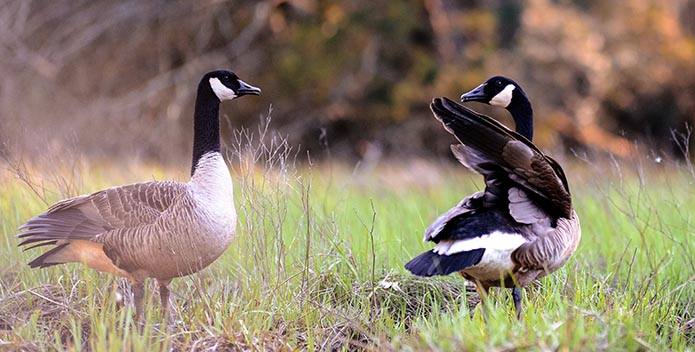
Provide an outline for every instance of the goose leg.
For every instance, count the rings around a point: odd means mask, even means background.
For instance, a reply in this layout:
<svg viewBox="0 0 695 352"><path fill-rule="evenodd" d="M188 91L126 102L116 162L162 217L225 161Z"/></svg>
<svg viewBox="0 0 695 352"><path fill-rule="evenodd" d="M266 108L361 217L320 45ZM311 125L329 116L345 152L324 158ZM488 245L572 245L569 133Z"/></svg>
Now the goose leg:
<svg viewBox="0 0 695 352"><path fill-rule="evenodd" d="M162 312L165 313L168 311L169 307L169 302L170 292L167 285L168 285L169 281L167 280L157 280L159 287L160 298L161 300Z"/></svg>
<svg viewBox="0 0 695 352"><path fill-rule="evenodd" d="M488 309L487 305L488 293L488 287L478 282L476 282L475 287L476 285L476 290L478 293L480 299L480 303L484 319L487 323L488 317Z"/></svg>
<svg viewBox="0 0 695 352"><path fill-rule="evenodd" d="M523 294L520 288L516 286L512 289L512 297L516 313L517 320L521 320L522 307L521 304Z"/></svg>
<svg viewBox="0 0 695 352"><path fill-rule="evenodd" d="M136 321L139 323L144 323L143 298L144 300L144 281L134 280L132 282L132 289L135 307L136 313Z"/></svg>
<svg viewBox="0 0 695 352"><path fill-rule="evenodd" d="M172 314L169 310L170 302L170 291L168 287L170 280L161 280L157 280L159 286L159 290L161 302L162 315L166 316L170 326L173 322L173 318Z"/></svg>

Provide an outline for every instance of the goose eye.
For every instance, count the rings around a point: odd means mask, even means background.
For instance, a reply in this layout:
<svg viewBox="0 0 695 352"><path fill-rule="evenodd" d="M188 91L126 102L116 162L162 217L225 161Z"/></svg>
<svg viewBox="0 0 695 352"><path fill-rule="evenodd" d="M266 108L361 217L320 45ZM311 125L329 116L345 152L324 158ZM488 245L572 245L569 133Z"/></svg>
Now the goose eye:
<svg viewBox="0 0 695 352"><path fill-rule="evenodd" d="M231 77L229 76L225 76L224 75L223 80L227 82L231 81Z"/></svg>

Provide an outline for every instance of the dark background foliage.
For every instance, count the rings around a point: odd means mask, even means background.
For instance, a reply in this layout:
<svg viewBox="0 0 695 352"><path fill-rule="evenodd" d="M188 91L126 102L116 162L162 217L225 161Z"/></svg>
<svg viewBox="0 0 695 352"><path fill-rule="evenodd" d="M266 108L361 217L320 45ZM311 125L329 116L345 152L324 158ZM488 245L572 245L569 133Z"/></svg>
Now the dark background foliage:
<svg viewBox="0 0 695 352"><path fill-rule="evenodd" d="M695 120L695 0L605 2L592 0L474 1L434 0L376 1L367 0L217 1L72 1L5 1L0 12L0 139L9 153L59 153L69 146L98 158L120 158L180 162L190 156L193 95L201 74L215 68L232 68L243 79L264 89L262 97L245 99L223 106L227 118L222 136L231 137L230 128L255 126L261 115L267 115L272 106L272 124L294 144L309 150L313 156L352 160L368 158L445 155L450 138L431 117L427 104L435 96L457 97L492 75L505 74L520 82L531 99L536 113L537 143L546 149L599 152L628 156L634 153L634 142L647 145L654 153L667 155L677 152L671 132L682 131ZM511 124L506 112L476 104L476 108Z"/></svg>

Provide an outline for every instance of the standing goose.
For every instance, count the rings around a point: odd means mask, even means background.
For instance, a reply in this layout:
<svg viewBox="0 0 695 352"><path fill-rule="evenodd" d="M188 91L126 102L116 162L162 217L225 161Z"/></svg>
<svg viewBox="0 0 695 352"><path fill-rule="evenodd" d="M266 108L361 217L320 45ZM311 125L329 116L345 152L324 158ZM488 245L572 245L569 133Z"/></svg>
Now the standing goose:
<svg viewBox="0 0 695 352"><path fill-rule="evenodd" d="M221 101L230 100L245 95L259 95L261 90L242 81L232 71L221 70L206 73L199 83L195 102L193 156L190 181L186 183L167 181L144 182L110 188L88 195L78 196L58 202L43 213L29 220L19 228L18 237L23 239L19 246L33 245L24 249L46 246L53 247L30 262L32 269L73 262L81 262L90 268L127 278L131 280L137 319L143 321L144 282L148 278L155 278L158 282L163 313L167 313L169 301L168 283L174 278L192 274L208 266L224 252L234 237L237 219L233 199L233 188L231 176L220 151L219 108Z"/></svg>
<svg viewBox="0 0 695 352"><path fill-rule="evenodd" d="M431 104L431 110L447 131L453 134L461 144L451 146L452 152L463 165L484 176L486 188L466 198L441 216L426 229L424 240L436 243L435 247L410 261L404 267L412 273L421 276L446 275L457 271L466 279L475 283L481 298L486 295L490 286L511 288L517 319L521 317L521 288L560 268L576 250L581 236L579 220L572 206L570 193L563 170L556 161L545 155L531 142L533 134L533 114L531 105L518 83L504 77L495 76L461 97L462 102L475 101L503 107L511 113L516 125L516 133L489 117L479 114L447 98L435 98Z"/></svg>

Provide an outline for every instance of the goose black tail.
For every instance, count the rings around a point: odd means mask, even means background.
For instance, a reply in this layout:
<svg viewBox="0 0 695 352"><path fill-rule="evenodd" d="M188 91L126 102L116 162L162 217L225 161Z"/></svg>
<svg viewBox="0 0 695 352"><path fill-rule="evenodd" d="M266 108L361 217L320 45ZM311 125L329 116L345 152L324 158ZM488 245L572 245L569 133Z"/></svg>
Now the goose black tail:
<svg viewBox="0 0 695 352"><path fill-rule="evenodd" d="M429 251L422 254L408 262L404 267L414 275L421 276L448 275L448 274L459 271L479 263L484 253L485 249L481 248L470 251L458 253L450 255L442 255Z"/></svg>

